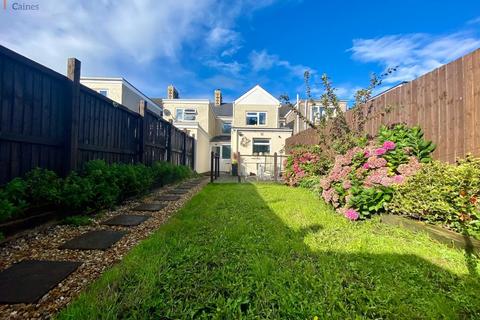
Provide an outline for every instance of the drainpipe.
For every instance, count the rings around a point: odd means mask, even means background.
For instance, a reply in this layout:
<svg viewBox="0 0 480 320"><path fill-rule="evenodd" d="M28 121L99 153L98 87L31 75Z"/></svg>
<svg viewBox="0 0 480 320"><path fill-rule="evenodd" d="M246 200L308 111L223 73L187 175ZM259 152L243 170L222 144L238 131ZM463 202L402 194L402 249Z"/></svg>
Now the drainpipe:
<svg viewBox="0 0 480 320"><path fill-rule="evenodd" d="M295 124L296 130L295 128L295 133L298 133L299 131L300 126L299 121L300 120L298 114L296 114L296 119ZM297 96L296 99L297 97L296 107L298 111L300 110L299 107L299 95L297 92Z"/></svg>
<svg viewBox="0 0 480 320"><path fill-rule="evenodd" d="M305 99L304 104L304 115L306 119L308 119L307 110L307 102ZM304 130L308 129L307 128L307 124L305 121L303 125L304 126Z"/></svg>

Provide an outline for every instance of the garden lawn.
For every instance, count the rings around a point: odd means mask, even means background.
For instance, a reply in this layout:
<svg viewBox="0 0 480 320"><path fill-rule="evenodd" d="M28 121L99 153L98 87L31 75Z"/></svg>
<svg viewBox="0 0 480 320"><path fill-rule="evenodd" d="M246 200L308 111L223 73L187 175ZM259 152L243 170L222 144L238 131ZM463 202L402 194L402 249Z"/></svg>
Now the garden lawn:
<svg viewBox="0 0 480 320"><path fill-rule="evenodd" d="M477 267L467 268L465 253L434 242L424 235L381 224L376 220L353 223L336 214L313 194L303 189L271 184L222 184L207 186L152 236L130 252L121 263L107 272L83 294L57 317L61 319L177 319L200 318L231 319L235 318L258 319L312 319L316 316L321 319L372 318L416 318L435 319L480 318L480 284Z"/></svg>

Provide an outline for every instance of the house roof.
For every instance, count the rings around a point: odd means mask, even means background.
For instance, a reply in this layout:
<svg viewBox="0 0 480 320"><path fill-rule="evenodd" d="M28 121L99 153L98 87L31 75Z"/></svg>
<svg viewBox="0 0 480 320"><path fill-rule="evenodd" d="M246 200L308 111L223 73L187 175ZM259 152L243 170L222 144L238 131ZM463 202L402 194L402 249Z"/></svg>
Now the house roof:
<svg viewBox="0 0 480 320"><path fill-rule="evenodd" d="M249 97L253 96L255 100L259 98L259 97L263 97L264 101L259 104L280 104L279 100L277 99L267 91L259 85L257 84L252 88L240 97L233 102L236 104L238 104L245 101L245 100L249 101ZM265 102L268 100L268 103ZM257 104L259 103L254 103Z"/></svg>
<svg viewBox="0 0 480 320"><path fill-rule="evenodd" d="M280 108L279 109L279 117L283 118L284 117L286 116L291 109L287 104L282 104Z"/></svg>
<svg viewBox="0 0 480 320"><path fill-rule="evenodd" d="M216 136L211 139L211 142L229 142L231 141L231 137L230 135L226 136L228 135L218 135L220 136Z"/></svg>
<svg viewBox="0 0 480 320"><path fill-rule="evenodd" d="M213 110L216 116L220 116L229 117L233 116L233 103L223 103L219 106L213 106Z"/></svg>

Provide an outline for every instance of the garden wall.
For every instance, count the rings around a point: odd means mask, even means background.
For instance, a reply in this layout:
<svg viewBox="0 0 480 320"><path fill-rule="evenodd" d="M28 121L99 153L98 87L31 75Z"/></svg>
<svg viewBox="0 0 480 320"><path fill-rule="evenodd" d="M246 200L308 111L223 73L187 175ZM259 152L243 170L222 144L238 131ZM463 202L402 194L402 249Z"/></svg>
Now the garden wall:
<svg viewBox="0 0 480 320"><path fill-rule="evenodd" d="M109 163L117 162L130 163L142 162L149 165L156 161L162 160L194 167L194 140L185 133L146 108L146 102L140 102L138 114L89 88L80 84L80 62L75 59L68 59L68 77L61 75L0 45L0 185L37 167L49 169L63 175L82 166L85 162L95 159L102 159Z"/></svg>
<svg viewBox="0 0 480 320"><path fill-rule="evenodd" d="M363 132L374 135L378 132L378 128L383 124L404 123L410 126L418 125L424 130L426 138L433 141L438 146L433 155L435 159L446 161L451 163L469 153L480 156L480 49L477 50L454 61L438 68L416 79L395 88L370 100L367 104L361 106L362 112L358 113L365 119ZM287 149L299 144L319 144L318 136L312 128L288 138L286 142ZM359 123L354 110L350 110L346 112L347 122L355 129Z"/></svg>

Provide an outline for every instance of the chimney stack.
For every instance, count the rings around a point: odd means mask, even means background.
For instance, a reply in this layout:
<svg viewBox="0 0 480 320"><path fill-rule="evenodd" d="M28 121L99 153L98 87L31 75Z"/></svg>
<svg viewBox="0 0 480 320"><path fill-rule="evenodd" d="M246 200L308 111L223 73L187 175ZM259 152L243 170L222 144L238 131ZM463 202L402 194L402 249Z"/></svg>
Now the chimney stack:
<svg viewBox="0 0 480 320"><path fill-rule="evenodd" d="M215 104L215 106L220 106L222 103L222 94L220 89L216 89L214 92Z"/></svg>
<svg viewBox="0 0 480 320"><path fill-rule="evenodd" d="M179 97L178 91L176 89L173 85L169 85L167 91L167 95L168 99L178 99Z"/></svg>

